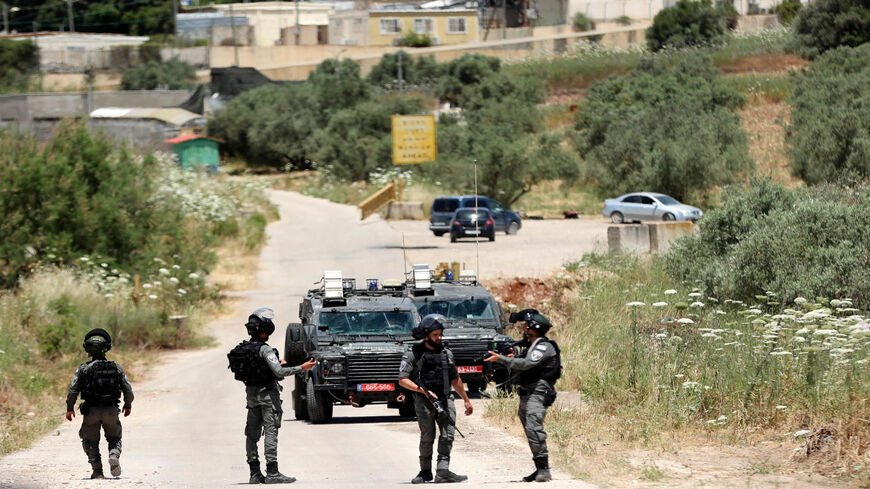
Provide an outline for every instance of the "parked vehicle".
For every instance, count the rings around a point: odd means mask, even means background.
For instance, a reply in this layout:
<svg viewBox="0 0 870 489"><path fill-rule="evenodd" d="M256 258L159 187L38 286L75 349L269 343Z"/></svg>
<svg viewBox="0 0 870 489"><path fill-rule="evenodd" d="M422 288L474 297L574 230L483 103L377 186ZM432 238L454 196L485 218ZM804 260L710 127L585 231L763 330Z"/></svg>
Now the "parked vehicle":
<svg viewBox="0 0 870 489"><path fill-rule="evenodd" d="M645 220L680 221L690 221L695 222L703 216L703 212L698 208L684 204L665 194L643 192L627 194L614 199L606 199L602 213L605 217L609 217L613 223L619 224L625 222L637 222Z"/></svg>
<svg viewBox="0 0 870 489"><path fill-rule="evenodd" d="M444 196L435 199L430 210L430 222L429 229L437 236L441 236L450 231L451 227L451 220L456 210L463 207L470 208L479 207L488 209L494 221L496 231L508 234L516 234L522 226L522 220L518 214L506 208L497 200L482 196L468 196Z"/></svg>
<svg viewBox="0 0 870 489"><path fill-rule="evenodd" d="M494 241L496 231L494 221L489 210L482 208L463 208L456 209L456 211L451 219L450 238L451 242L456 242L458 238L471 237L487 237L490 241Z"/></svg>

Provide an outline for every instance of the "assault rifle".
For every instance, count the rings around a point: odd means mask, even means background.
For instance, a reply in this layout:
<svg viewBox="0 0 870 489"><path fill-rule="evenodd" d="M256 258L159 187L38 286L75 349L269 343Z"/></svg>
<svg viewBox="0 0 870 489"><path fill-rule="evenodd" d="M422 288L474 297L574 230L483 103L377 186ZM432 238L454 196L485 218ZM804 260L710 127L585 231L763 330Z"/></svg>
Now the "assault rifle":
<svg viewBox="0 0 870 489"><path fill-rule="evenodd" d="M453 427L458 434L463 438L465 438L463 433L457 427L454 419L452 419L449 413L441 404L437 397L432 396L428 388L421 381L415 382L424 392L425 396L435 410L436 414L436 419L439 425L443 427L445 423Z"/></svg>

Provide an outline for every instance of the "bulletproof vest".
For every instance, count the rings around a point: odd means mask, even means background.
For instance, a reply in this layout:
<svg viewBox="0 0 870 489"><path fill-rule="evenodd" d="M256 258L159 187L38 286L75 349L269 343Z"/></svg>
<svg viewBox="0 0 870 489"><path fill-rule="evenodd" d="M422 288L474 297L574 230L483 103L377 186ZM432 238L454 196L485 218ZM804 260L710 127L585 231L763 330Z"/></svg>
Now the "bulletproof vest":
<svg viewBox="0 0 870 489"><path fill-rule="evenodd" d="M276 380L277 378L260 354L260 349L266 343L259 341L246 341L242 342L231 350L227 355L229 363L228 368L234 373L234 378L248 385L261 385L269 383Z"/></svg>
<svg viewBox="0 0 870 489"><path fill-rule="evenodd" d="M543 337L539 343L549 342L555 350L557 354L552 359L531 369L521 372L519 379L519 384L525 386L536 383L540 379L544 379L551 383L555 383L561 376L562 370L560 348L554 340ZM525 352L524 357L528 357L534 349L528 347Z"/></svg>
<svg viewBox="0 0 870 489"><path fill-rule="evenodd" d="M414 351L417 358L417 369L419 377L425 388L439 395L447 395L449 387L449 372L447 352L444 348L439 352L435 352L423 347L415 347Z"/></svg>
<svg viewBox="0 0 870 489"><path fill-rule="evenodd" d="M85 369L83 381L82 398L90 404L100 406L116 405L119 401L121 396L121 372L114 362L103 360L95 360Z"/></svg>

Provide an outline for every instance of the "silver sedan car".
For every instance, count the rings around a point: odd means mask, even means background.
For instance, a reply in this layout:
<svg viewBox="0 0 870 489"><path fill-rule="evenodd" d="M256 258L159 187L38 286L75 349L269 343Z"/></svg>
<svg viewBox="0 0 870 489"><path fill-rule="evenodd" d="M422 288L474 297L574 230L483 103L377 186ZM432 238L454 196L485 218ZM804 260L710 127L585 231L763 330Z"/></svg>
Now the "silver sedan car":
<svg viewBox="0 0 870 489"><path fill-rule="evenodd" d="M702 211L698 208L681 203L675 199L664 194L656 193L643 192L627 194L613 199L606 199L602 215L610 218L612 222L617 224L628 222L647 220L680 221L690 221L694 222L700 219L703 215Z"/></svg>

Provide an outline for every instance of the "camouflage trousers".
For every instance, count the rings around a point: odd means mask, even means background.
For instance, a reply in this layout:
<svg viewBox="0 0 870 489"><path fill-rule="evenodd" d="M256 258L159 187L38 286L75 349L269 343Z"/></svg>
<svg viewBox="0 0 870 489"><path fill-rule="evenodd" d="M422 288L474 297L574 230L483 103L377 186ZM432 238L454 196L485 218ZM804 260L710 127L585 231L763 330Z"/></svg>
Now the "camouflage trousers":
<svg viewBox="0 0 870 489"><path fill-rule="evenodd" d="M83 414L83 420L79 433L84 451L88 457L88 461L95 466L101 466L101 457L99 444L101 428L108 443L109 454L120 457L121 449L122 426L119 417L119 410L117 406L86 407L87 414Z"/></svg>
<svg viewBox="0 0 870 489"><path fill-rule="evenodd" d="M278 391L272 389L261 391L254 395L249 395L247 401L247 418L245 430L247 463L259 462L258 447L260 438L265 434L264 447L264 455L267 463L277 462L278 428L279 430L283 413Z"/></svg>
<svg viewBox="0 0 870 489"><path fill-rule="evenodd" d="M544 405L544 394L535 392L529 395L521 395L519 400L518 415L525 432L532 454L533 458L544 457L548 457L548 451L546 442L547 436L543 425L547 409Z"/></svg>
<svg viewBox="0 0 870 489"><path fill-rule="evenodd" d="M420 395L415 395L415 409L421 434L419 450L421 470L430 470L437 425L439 429L436 470L448 470L454 437L454 427L448 424L439 425L437 421L437 413L427 399ZM447 401L441 400L442 406L449 413L454 422L456 418L456 412L453 399L448 397Z"/></svg>

